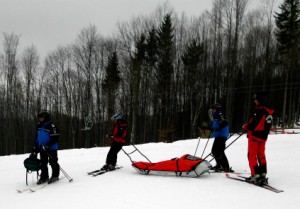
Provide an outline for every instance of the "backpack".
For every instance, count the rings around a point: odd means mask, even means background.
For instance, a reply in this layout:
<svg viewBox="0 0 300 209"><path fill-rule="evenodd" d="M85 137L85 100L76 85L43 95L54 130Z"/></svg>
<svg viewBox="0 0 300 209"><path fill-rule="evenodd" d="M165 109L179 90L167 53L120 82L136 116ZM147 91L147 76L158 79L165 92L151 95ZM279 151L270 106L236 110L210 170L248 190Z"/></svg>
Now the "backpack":
<svg viewBox="0 0 300 209"><path fill-rule="evenodd" d="M28 173L32 173L34 171L38 172L37 173L38 176L40 174L38 173L41 168L41 164L42 164L40 159L39 159L34 155L30 155L29 157L24 160L24 165L26 169L26 185L28 185L28 179L27 181L28 175Z"/></svg>

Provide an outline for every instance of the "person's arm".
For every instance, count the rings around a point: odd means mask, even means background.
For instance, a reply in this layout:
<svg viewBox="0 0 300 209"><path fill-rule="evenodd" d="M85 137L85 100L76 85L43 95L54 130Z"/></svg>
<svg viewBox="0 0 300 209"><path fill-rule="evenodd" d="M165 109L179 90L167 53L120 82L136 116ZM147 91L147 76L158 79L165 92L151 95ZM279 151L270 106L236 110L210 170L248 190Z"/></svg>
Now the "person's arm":
<svg viewBox="0 0 300 209"><path fill-rule="evenodd" d="M59 142L58 141L59 135L60 135L58 130L56 126L52 123L51 122L50 135L50 140L48 144L46 145L49 147L50 147L54 144Z"/></svg>
<svg viewBox="0 0 300 209"><path fill-rule="evenodd" d="M220 120L220 124L218 128L221 129L222 129L227 126L228 126L228 122L226 117L221 111L219 114Z"/></svg>
<svg viewBox="0 0 300 209"><path fill-rule="evenodd" d="M253 131L258 125L262 117L262 115L261 111L255 111L249 123L244 126L246 127L244 127L246 130Z"/></svg>

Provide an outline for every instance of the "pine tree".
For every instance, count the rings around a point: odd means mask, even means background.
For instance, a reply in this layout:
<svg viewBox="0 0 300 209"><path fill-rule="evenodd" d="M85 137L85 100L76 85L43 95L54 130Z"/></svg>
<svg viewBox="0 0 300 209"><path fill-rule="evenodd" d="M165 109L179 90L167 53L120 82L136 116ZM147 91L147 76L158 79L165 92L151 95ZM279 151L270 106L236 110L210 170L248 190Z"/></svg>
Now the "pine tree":
<svg viewBox="0 0 300 209"><path fill-rule="evenodd" d="M136 141L137 127L138 109L139 95L141 78L141 74L145 57L145 51L146 46L145 41L146 39L144 35L142 34L136 45L136 51L135 51L133 56L131 59L132 64L131 69L131 84L132 104L133 102L132 109L132 123L131 140L134 144Z"/></svg>
<svg viewBox="0 0 300 209"><path fill-rule="evenodd" d="M173 33L174 29L172 23L171 14L167 14L164 18L161 26L158 31L158 70L157 74L158 82L158 87L160 91L160 139L166 140L173 131L172 126L171 103L170 99L171 99L172 78L173 72L174 47L174 37Z"/></svg>
<svg viewBox="0 0 300 209"><path fill-rule="evenodd" d="M300 78L299 73L299 61L300 55L299 51L300 43L300 0L285 0L280 6L280 12L275 14L277 30L275 34L277 39L280 58L283 64L285 71L285 86L283 110L282 121L282 128L285 128L287 122L293 124L292 118L295 111L296 105L291 105L295 102L291 101L287 102L288 95L291 99L292 97L296 98L298 93L297 89L293 91L293 83L299 81ZM286 110L288 106L289 111ZM288 118L285 118L287 114ZM288 93L288 89L290 90Z"/></svg>
<svg viewBox="0 0 300 209"><path fill-rule="evenodd" d="M106 75L104 80L102 84L102 88L104 92L107 97L107 104L108 116L112 116L110 115L114 114L115 102L117 92L119 84L121 80L120 73L118 69L118 59L117 54L118 53L114 52L109 56L108 61L105 70L106 71Z"/></svg>
<svg viewBox="0 0 300 209"><path fill-rule="evenodd" d="M275 32L276 35L279 47L280 54L288 56L289 52L293 51L294 50L299 50L300 20L300 1L298 0L285 0L284 3L279 6L280 9L280 13L276 13L275 18L276 18L275 22L278 29L276 33Z"/></svg>
<svg viewBox="0 0 300 209"><path fill-rule="evenodd" d="M198 97L196 96L200 90L202 84L199 85L201 75L199 71L199 64L201 59L201 55L205 52L202 44L198 43L198 42L195 38L187 47L184 54L183 53L182 59L184 66L184 76L183 80L184 84L184 94L186 98L185 100L184 108L185 116L188 116L189 120L189 127L191 128L190 133L191 133L190 137L196 136L196 122L199 113L197 107L200 103L197 99Z"/></svg>

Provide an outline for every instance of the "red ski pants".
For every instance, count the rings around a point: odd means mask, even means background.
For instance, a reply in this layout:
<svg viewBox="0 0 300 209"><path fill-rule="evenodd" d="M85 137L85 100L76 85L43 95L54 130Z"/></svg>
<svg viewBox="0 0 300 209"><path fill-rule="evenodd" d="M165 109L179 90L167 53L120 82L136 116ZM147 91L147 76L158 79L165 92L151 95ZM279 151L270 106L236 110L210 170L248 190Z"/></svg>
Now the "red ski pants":
<svg viewBox="0 0 300 209"><path fill-rule="evenodd" d="M249 166L251 171L251 175L254 175L256 170L255 168L256 168L263 165L266 166L267 164L265 153L265 147L266 141L255 140L251 137L248 137L248 156Z"/></svg>

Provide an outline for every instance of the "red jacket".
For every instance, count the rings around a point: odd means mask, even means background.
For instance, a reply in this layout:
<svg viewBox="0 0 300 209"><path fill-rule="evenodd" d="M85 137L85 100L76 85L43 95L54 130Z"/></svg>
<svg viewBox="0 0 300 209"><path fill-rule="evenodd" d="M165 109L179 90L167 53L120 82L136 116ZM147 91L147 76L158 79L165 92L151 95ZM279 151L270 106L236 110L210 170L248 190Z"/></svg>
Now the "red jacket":
<svg viewBox="0 0 300 209"><path fill-rule="evenodd" d="M248 123L243 126L244 129L248 131L253 138L253 139L260 140L267 140L270 129L272 125L274 110L270 108L268 108L264 106L257 106L255 109L255 110L252 117Z"/></svg>
<svg viewBox="0 0 300 209"><path fill-rule="evenodd" d="M113 137L114 141L124 143L126 143L127 137L127 129L128 125L126 121L127 120L121 119L119 119L115 121L114 126L113 133Z"/></svg>

